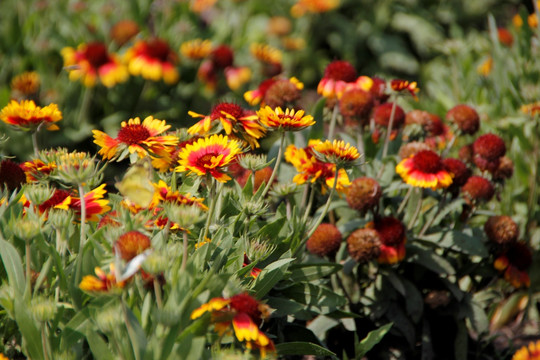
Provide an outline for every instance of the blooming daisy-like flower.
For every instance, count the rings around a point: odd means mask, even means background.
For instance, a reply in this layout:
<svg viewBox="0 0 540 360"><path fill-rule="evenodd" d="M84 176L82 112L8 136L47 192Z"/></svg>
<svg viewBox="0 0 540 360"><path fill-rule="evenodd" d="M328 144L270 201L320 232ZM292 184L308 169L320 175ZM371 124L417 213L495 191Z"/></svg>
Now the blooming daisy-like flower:
<svg viewBox="0 0 540 360"><path fill-rule="evenodd" d="M21 167L25 173L26 177L26 181L29 183L37 181L46 177L56 168L56 164L54 162L48 163L43 162L41 159L34 159L31 161L27 161L21 165Z"/></svg>
<svg viewBox="0 0 540 360"><path fill-rule="evenodd" d="M405 256L405 250L406 238L405 227L401 221L393 217L385 217L383 218L377 219L373 222L368 224L367 227L375 229L379 235L380 243L380 253L377 262L384 264L393 264L402 260Z"/></svg>
<svg viewBox="0 0 540 360"><path fill-rule="evenodd" d="M187 113L193 118L203 118L188 129L188 133L193 134L205 135L210 131L217 121L221 124L226 134L229 135L233 134L234 136L246 141L253 147L259 147L257 140L263 136L266 131L258 121L258 117L253 112L249 111L234 103L221 103L213 107L210 115L203 115L190 111Z"/></svg>
<svg viewBox="0 0 540 360"><path fill-rule="evenodd" d="M496 258L494 264L494 268L501 272L503 271L505 280L509 282L514 288L526 287L530 286L530 280L528 271L532 263L532 253L529 247L523 242L514 242L509 248Z"/></svg>
<svg viewBox="0 0 540 360"><path fill-rule="evenodd" d="M278 49L266 44L257 43L253 43L250 47L250 51L253 56L258 60L264 63L275 64L281 64L283 56L282 52Z"/></svg>
<svg viewBox="0 0 540 360"><path fill-rule="evenodd" d="M540 358L540 340L535 342L531 342L527 345L522 347L513 355L512 360L539 360Z"/></svg>
<svg viewBox="0 0 540 360"><path fill-rule="evenodd" d="M116 277L114 273L114 264L110 264L110 273L105 273L100 267L96 267L94 270L97 277L92 275L88 275L84 276L80 284L79 283L79 288L84 291L98 293L107 293L119 291L125 287L127 281L117 281Z"/></svg>
<svg viewBox="0 0 540 360"><path fill-rule="evenodd" d="M116 138L113 138L101 131L97 130L93 130L94 138L94 142L102 148L97 153L103 156L103 159L123 158L129 153L137 153L141 159L147 155L158 154L163 151L165 147L177 145L178 139L174 136L160 135L171 127L163 120L158 120L150 116L145 118L141 125L140 117L121 122L121 127Z"/></svg>
<svg viewBox="0 0 540 360"><path fill-rule="evenodd" d="M227 298L212 298L209 302L194 310L191 315L191 319L197 319L207 312L211 312L211 321L214 325L214 329L218 334L223 335L232 331L238 340L246 343L246 347L250 349L254 347L260 350L261 355L264 359L266 352L274 352L275 348L273 343L258 327L262 321L268 316L269 312L268 306L259 302L248 294L240 294Z"/></svg>
<svg viewBox="0 0 540 360"><path fill-rule="evenodd" d="M209 56L212 50L212 44L210 40L195 39L193 40L187 41L181 44L180 52L184 57L195 60L200 60Z"/></svg>
<svg viewBox="0 0 540 360"><path fill-rule="evenodd" d="M232 179L223 172L223 168L227 166L241 151L240 144L235 140L229 140L228 136L218 135L212 135L212 136L200 139L196 142L192 144L188 144L179 154L179 165L176 169L177 172L191 171L200 176L209 174L218 181L225 182Z"/></svg>
<svg viewBox="0 0 540 360"><path fill-rule="evenodd" d="M151 247L151 242L149 237L137 231L130 231L120 236L114 245L114 251L118 253L121 258L125 261L129 261L134 258L138 255L141 254L147 249Z"/></svg>
<svg viewBox="0 0 540 360"><path fill-rule="evenodd" d="M366 76L361 76L357 78L357 74L355 68L347 61L336 60L330 63L326 68L323 77L320 81L316 92L329 99L333 99L335 98L340 99L344 92L353 88L359 88L369 92L373 85L373 80Z"/></svg>
<svg viewBox="0 0 540 360"><path fill-rule="evenodd" d="M64 209L64 210L68 209L72 201L72 193L66 190L60 189L55 189L53 195L47 200L37 206L40 214L46 214L50 209L57 208Z"/></svg>
<svg viewBox="0 0 540 360"><path fill-rule="evenodd" d="M298 148L293 145L289 145L285 152L285 159L292 164L299 173L292 179L296 184L301 185L308 181L312 183L318 181L322 181L322 192L325 193L328 188L332 188L334 184L336 165L318 160L313 151L313 147L320 143L320 140L311 140L307 148ZM345 170L339 168L336 189L338 192L344 192L351 183Z"/></svg>
<svg viewBox="0 0 540 360"><path fill-rule="evenodd" d="M397 92L399 92L405 90L407 90L417 101L418 99L417 94L420 90L417 86L417 82L410 82L406 80L399 79L395 79L390 82L391 89Z"/></svg>
<svg viewBox="0 0 540 360"><path fill-rule="evenodd" d="M161 39L156 38L137 42L132 48L127 51L125 58L128 64L128 68L130 73L135 76L141 76L146 79L154 81L158 81L162 79L166 84L173 84L177 82L179 78L179 74L176 68L177 56L171 49L166 41Z"/></svg>
<svg viewBox="0 0 540 360"><path fill-rule="evenodd" d="M527 114L531 116L534 116L540 114L540 101L538 102L536 102L528 104L521 106L520 111L525 114Z"/></svg>
<svg viewBox="0 0 540 360"><path fill-rule="evenodd" d="M225 79L229 88L234 91L238 89L247 82L251 79L251 69L247 67L238 67L230 66L224 69Z"/></svg>
<svg viewBox="0 0 540 360"><path fill-rule="evenodd" d="M345 166L350 164L354 162L359 159L360 155L356 147L352 146L348 143L346 143L342 140L334 140L333 142L326 140L325 142L321 142L314 146L313 149L318 157L322 160L326 162L336 164L341 166Z"/></svg>
<svg viewBox="0 0 540 360"><path fill-rule="evenodd" d="M396 171L407 184L415 187L430 188L434 190L449 187L452 183L452 175L446 170L440 157L435 152L428 150L422 150L413 156L403 160L396 166Z"/></svg>
<svg viewBox="0 0 540 360"><path fill-rule="evenodd" d="M136 35L140 32L140 28L136 22L132 20L121 20L114 25L111 29L109 34L111 38L118 46L122 46L132 39Z"/></svg>
<svg viewBox="0 0 540 360"><path fill-rule="evenodd" d="M25 173L21 166L15 162L9 159L5 159L0 162L0 190L5 189L12 191L22 186L25 182L26 178Z"/></svg>
<svg viewBox="0 0 540 360"><path fill-rule="evenodd" d="M69 47L62 49L61 53L64 59L64 66L69 72L69 77L71 81L81 80L84 86L89 87L93 87L99 81L107 87L112 87L119 83L125 82L129 76L128 71L115 54L109 54L104 43L97 42L85 44L80 44L77 49Z"/></svg>
<svg viewBox="0 0 540 360"><path fill-rule="evenodd" d="M42 108L43 107L38 106L31 100L23 100L20 102L13 100L0 111L0 119L5 123L13 126L21 130L36 130L41 125L45 126L48 130L58 130L59 128L55 123L62 119L62 113L58 110L58 106L55 104L51 104Z"/></svg>
<svg viewBox="0 0 540 360"><path fill-rule="evenodd" d="M98 215L100 215L111 210L111 206L108 206L109 201L103 198L106 193L105 186L107 184L103 184L98 187L84 194L85 205L86 211L86 221L99 221ZM80 197L71 196L71 202L67 203L65 201L61 204L55 206L55 208L59 208L65 210L70 209L74 210L76 214L81 215L81 207L82 203Z"/></svg>
<svg viewBox="0 0 540 360"><path fill-rule="evenodd" d="M294 111L296 110L287 108L284 112L280 107L273 109L267 106L258 111L257 114L261 123L269 129L291 131L298 131L315 124L313 116L309 115L305 115L303 110Z"/></svg>
<svg viewBox="0 0 540 360"><path fill-rule="evenodd" d="M177 191L173 191L163 180L159 180L158 184L154 184L156 191L156 195L161 202L168 203L182 204L184 205L195 206L205 211L208 210L207 206L203 204L204 199L194 197L189 194L181 194Z"/></svg>
<svg viewBox="0 0 540 360"><path fill-rule="evenodd" d="M340 2L339 0L298 0L296 4L291 8L291 14L295 17L300 17L307 13L320 13L327 12L334 9L338 7Z"/></svg>

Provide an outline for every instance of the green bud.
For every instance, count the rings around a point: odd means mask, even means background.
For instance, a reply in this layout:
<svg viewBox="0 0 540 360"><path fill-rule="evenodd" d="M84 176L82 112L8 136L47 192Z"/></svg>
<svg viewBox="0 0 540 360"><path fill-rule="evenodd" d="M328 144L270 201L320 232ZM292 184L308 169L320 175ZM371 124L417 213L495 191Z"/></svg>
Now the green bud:
<svg viewBox="0 0 540 360"><path fill-rule="evenodd" d="M273 160L269 162L266 161L266 155L245 154L238 157L238 163L244 168L253 171L257 171L262 169L268 166Z"/></svg>
<svg viewBox="0 0 540 360"><path fill-rule="evenodd" d="M38 297L39 298L34 298L31 302L31 307L30 309L32 314L37 321L43 323L49 321L53 319L56 312L56 303L50 299Z"/></svg>
<svg viewBox="0 0 540 360"><path fill-rule="evenodd" d="M100 330L106 333L111 333L123 322L121 314L123 313L120 307L109 306L101 310L98 310L96 318L96 324Z"/></svg>
<svg viewBox="0 0 540 360"><path fill-rule="evenodd" d="M30 184L25 187L24 192L26 197L32 204L37 205L42 203L48 200L52 197L54 193L54 189L47 185L39 184Z"/></svg>
<svg viewBox="0 0 540 360"><path fill-rule="evenodd" d="M160 254L156 251L153 251L145 260L142 266L145 271L153 275L157 275L163 273L168 267L168 258Z"/></svg>

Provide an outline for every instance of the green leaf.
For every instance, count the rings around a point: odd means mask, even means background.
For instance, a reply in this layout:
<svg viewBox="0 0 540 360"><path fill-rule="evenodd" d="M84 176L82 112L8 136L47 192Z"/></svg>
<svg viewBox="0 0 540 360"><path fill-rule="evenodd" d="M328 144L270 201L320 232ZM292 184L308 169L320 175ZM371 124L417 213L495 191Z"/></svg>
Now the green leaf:
<svg viewBox="0 0 540 360"><path fill-rule="evenodd" d="M261 298L269 292L273 287L276 284L283 279L284 276L290 262L294 261L294 258L285 258L274 262L264 268L255 281L251 289L257 298Z"/></svg>
<svg viewBox="0 0 540 360"><path fill-rule="evenodd" d="M20 295L24 294L25 282L24 272L23 268L22 261L15 247L6 241L0 238L0 255L3 264L7 273L9 285Z"/></svg>
<svg viewBox="0 0 540 360"><path fill-rule="evenodd" d="M359 343L355 344L355 348L356 358L359 359L361 358L376 345L380 342L393 325L393 323L389 323L377 329L369 332L367 336L361 341Z"/></svg>
<svg viewBox="0 0 540 360"><path fill-rule="evenodd" d="M471 228L464 228L466 229L458 230L444 231L439 233L433 234L419 238L421 240L433 243L441 247L464 253L465 254L483 257L488 257L488 252L482 240L484 238L483 231L478 228L473 229Z"/></svg>
<svg viewBox="0 0 540 360"><path fill-rule="evenodd" d="M341 306L345 305L346 301L344 297L327 288L309 283L303 283L299 284L296 284L282 291L284 296L286 296L297 302L308 305L308 310L317 311L322 314L325 314L330 312Z"/></svg>
<svg viewBox="0 0 540 360"><path fill-rule="evenodd" d="M451 264L447 260L436 254L431 250L426 249L413 243L407 245L407 261L416 263L438 274L446 274L451 275L455 274L455 270Z"/></svg>
<svg viewBox="0 0 540 360"><path fill-rule="evenodd" d="M290 342L276 345L276 349L279 355L304 355L327 356L331 356L336 358L334 353L318 345L312 343L304 342Z"/></svg>
<svg viewBox="0 0 540 360"><path fill-rule="evenodd" d="M91 323L89 319L90 317L89 309L90 308L86 307L81 310L77 312L65 326L62 332L61 331L60 349L61 352L65 352L72 347L81 339L85 336L86 329Z"/></svg>
<svg viewBox="0 0 540 360"><path fill-rule="evenodd" d="M86 333L86 338L90 347L93 356L98 360L113 360L116 358L107 345L103 338L96 332L93 330L89 329Z"/></svg>
<svg viewBox="0 0 540 360"><path fill-rule="evenodd" d="M333 263L314 263L312 264L293 264L290 268L291 274L289 279L295 282L318 280L337 272L342 268L342 265Z"/></svg>
<svg viewBox="0 0 540 360"><path fill-rule="evenodd" d="M29 308L21 296L14 300L15 318L20 332L23 338L23 347L26 351L25 352L28 357L34 359L43 359L44 357L40 339L41 339L40 331L36 325L35 321L29 313Z"/></svg>

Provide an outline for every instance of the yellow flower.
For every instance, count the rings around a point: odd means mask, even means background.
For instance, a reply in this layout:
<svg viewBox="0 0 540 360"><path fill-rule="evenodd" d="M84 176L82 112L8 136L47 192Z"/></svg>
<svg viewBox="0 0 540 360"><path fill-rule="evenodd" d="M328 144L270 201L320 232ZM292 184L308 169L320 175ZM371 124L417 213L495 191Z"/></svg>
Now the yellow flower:
<svg viewBox="0 0 540 360"><path fill-rule="evenodd" d="M540 358L540 341L535 341L537 342L531 342L527 345L521 348L513 355L512 360L539 360Z"/></svg>
<svg viewBox="0 0 540 360"><path fill-rule="evenodd" d="M315 121L311 115L304 116L304 111L302 110L294 111L296 110L287 108L284 112L280 107L273 109L268 106L264 108L260 109L257 113L262 124L271 129L277 130L282 129L286 131L298 131L315 124Z"/></svg>
<svg viewBox="0 0 540 360"><path fill-rule="evenodd" d="M179 78L179 74L176 68L177 56L170 48L167 42L161 39L156 38L145 41L139 41L130 49L126 53L125 58L128 64L128 68L130 73L135 76L141 76L146 79L154 81L158 81L162 79L166 84L173 84L177 82Z"/></svg>
<svg viewBox="0 0 540 360"><path fill-rule="evenodd" d="M40 85L40 78L38 73L34 71L30 72L25 72L21 74L14 77L11 83L11 87L13 91L16 91L25 96L32 95L38 92Z"/></svg>
<svg viewBox="0 0 540 360"><path fill-rule="evenodd" d="M343 141L334 140L333 142L326 140L325 142L321 142L314 146L313 149L316 153L322 157L322 160L331 163L343 165L354 162L355 160L359 159L360 155L355 147Z"/></svg>
<svg viewBox="0 0 540 360"><path fill-rule="evenodd" d="M282 52L278 49L266 44L257 43L253 43L250 47L250 51L253 56L258 60L265 63L274 64L281 64L283 55Z"/></svg>
<svg viewBox="0 0 540 360"><path fill-rule="evenodd" d="M200 176L209 174L218 181L225 182L232 179L223 172L223 168L236 158L236 155L240 153L241 149L239 143L234 140L229 141L228 136L218 135L212 135L212 136L200 139L192 144L189 144L180 152L178 161L180 165L176 169L177 172L191 171Z"/></svg>
<svg viewBox="0 0 540 360"><path fill-rule="evenodd" d="M22 130L36 130L40 125L44 124L48 130L58 130L59 128L55 123L62 119L62 114L55 103L42 108L38 106L31 100L24 100L19 103L13 99L9 104L2 109L0 113L0 119L7 124L14 126Z"/></svg>
<svg viewBox="0 0 540 360"><path fill-rule="evenodd" d="M205 58L209 56L212 50L212 44L210 40L195 39L195 40L188 41L181 44L180 51L183 56L187 58L195 60L199 60Z"/></svg>

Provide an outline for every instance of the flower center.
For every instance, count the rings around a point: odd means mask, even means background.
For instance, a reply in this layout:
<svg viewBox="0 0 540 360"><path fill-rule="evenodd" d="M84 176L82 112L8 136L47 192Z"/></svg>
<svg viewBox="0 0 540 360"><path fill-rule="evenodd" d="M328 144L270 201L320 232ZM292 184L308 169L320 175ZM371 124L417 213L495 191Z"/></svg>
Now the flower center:
<svg viewBox="0 0 540 360"><path fill-rule="evenodd" d="M415 155L413 159L415 169L416 169L424 173L431 174L435 174L443 169L442 163L440 158L437 154L430 150L422 150Z"/></svg>
<svg viewBox="0 0 540 360"><path fill-rule="evenodd" d="M150 57L158 59L162 62L166 62L168 59L170 51L168 44L164 41L159 39L154 39L147 42L146 47L147 52Z"/></svg>
<svg viewBox="0 0 540 360"><path fill-rule="evenodd" d="M118 140L129 145L137 144L149 138L150 137L150 133L147 128L143 126L138 124L128 125L124 127L119 131L118 136Z"/></svg>
<svg viewBox="0 0 540 360"><path fill-rule="evenodd" d="M357 74L354 68L349 62L345 61L334 61L328 65L325 70L324 77L335 80L339 80L347 82L352 82L356 80Z"/></svg>
<svg viewBox="0 0 540 360"><path fill-rule="evenodd" d="M90 63L94 68L98 68L104 65L109 62L109 56L106 48L104 44L95 42L93 43L89 43L86 48L84 52L84 56Z"/></svg>
<svg viewBox="0 0 540 360"><path fill-rule="evenodd" d="M231 116L236 119L242 118L244 110L239 106L239 105L231 103L221 103L217 105L213 108L213 109L210 116L212 120L215 120L225 116L222 114L225 113Z"/></svg>
<svg viewBox="0 0 540 360"><path fill-rule="evenodd" d="M522 271L528 270L528 269L532 263L532 257L531 252L525 244L521 243L517 243L509 249L507 253L507 257L511 266L513 266Z"/></svg>
<svg viewBox="0 0 540 360"><path fill-rule="evenodd" d="M213 50L211 56L213 63L217 66L221 68L225 68L232 65L234 60L234 53L228 46L222 45Z"/></svg>

